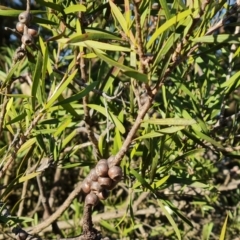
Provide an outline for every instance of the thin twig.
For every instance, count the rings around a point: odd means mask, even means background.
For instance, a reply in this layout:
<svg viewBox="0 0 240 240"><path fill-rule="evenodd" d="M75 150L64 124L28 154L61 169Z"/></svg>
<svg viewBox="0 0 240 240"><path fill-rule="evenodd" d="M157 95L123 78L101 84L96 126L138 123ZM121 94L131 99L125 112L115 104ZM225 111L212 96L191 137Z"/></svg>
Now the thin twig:
<svg viewBox="0 0 240 240"><path fill-rule="evenodd" d="M134 0L134 11L136 26L136 37L138 44L138 52L140 65L140 69L139 69L141 73L145 73L146 71L145 65L143 64L144 62L144 51L142 37L141 19L141 16L139 10L140 1L136 0Z"/></svg>
<svg viewBox="0 0 240 240"><path fill-rule="evenodd" d="M3 99L4 99L3 102L0 115L0 139L2 135L3 124L4 122L5 112L6 114L6 109L8 102L8 98L7 94L8 95L10 91L10 86L7 86L5 90L5 95Z"/></svg>
<svg viewBox="0 0 240 240"><path fill-rule="evenodd" d="M41 199L45 214L46 218L47 218L52 215L52 211L49 204L48 198L46 196L44 189L44 185L43 183L40 175L37 176L37 180L39 191L39 192ZM58 226L57 222L55 221L53 222L52 223L52 229L55 234L60 236L63 237L63 235L61 231Z"/></svg>
<svg viewBox="0 0 240 240"><path fill-rule="evenodd" d="M29 12L30 12L30 8L31 4L30 6L30 0L27 0L26 5L26 11Z"/></svg>
<svg viewBox="0 0 240 240"><path fill-rule="evenodd" d="M81 183L78 183L76 187L74 189L69 195L68 197L60 207L47 219L43 222L35 226L34 227L33 229L29 231L32 234L36 234L40 232L45 228L49 226L53 222L62 215L64 211L68 208L74 199L80 194L81 190Z"/></svg>

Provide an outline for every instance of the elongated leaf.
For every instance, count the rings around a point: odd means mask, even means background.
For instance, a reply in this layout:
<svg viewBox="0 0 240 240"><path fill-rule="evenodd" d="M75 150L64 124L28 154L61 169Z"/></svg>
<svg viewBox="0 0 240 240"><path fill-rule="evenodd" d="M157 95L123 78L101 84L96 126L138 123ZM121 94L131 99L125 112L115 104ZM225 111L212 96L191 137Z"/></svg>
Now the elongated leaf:
<svg viewBox="0 0 240 240"><path fill-rule="evenodd" d="M125 129L123 125L116 116L112 113L108 111L108 113L110 116L112 120L112 121L118 129L122 134L125 133ZM92 104L88 104L88 108L89 107L99 112L105 116L106 117L108 117L106 111L107 110L103 107L98 105Z"/></svg>
<svg viewBox="0 0 240 240"><path fill-rule="evenodd" d="M33 76L32 93L32 107L33 111L35 110L35 106L37 98L39 100L43 98L39 95L41 94L40 89L41 80L40 76L42 75L42 71L41 73L43 61L41 52L39 51L38 53L36 66L35 67L35 71ZM38 94L38 98L37 96Z"/></svg>
<svg viewBox="0 0 240 240"><path fill-rule="evenodd" d="M239 36L235 36L231 34L216 34L218 35L205 36L193 39L191 40L194 42L215 43L224 43L235 44L239 44L240 40L240 38Z"/></svg>
<svg viewBox="0 0 240 240"><path fill-rule="evenodd" d="M172 33L171 35L164 44L163 48L162 45L160 51L158 51L158 53L153 64L153 66L157 66L158 63L159 65L159 63L164 57L168 52L169 50L173 48L174 43L177 42L177 41L181 35L176 33Z"/></svg>
<svg viewBox="0 0 240 240"><path fill-rule="evenodd" d="M194 156L198 154L200 155L206 151L204 148L201 148L197 149L191 150L177 157L173 160L173 162L177 161L181 159L186 159L186 158Z"/></svg>
<svg viewBox="0 0 240 240"><path fill-rule="evenodd" d="M210 143L216 147L224 149L222 145L210 137L206 135L201 132L195 130L196 135L200 138L204 140L205 140Z"/></svg>
<svg viewBox="0 0 240 240"><path fill-rule="evenodd" d="M100 222L100 225L105 228L111 232L116 233L118 233L118 231L115 227L111 225L106 221L102 219Z"/></svg>
<svg viewBox="0 0 240 240"><path fill-rule="evenodd" d="M153 119L143 120L144 124L145 123L160 125L179 125L186 126L196 124L196 121L193 119L174 118L167 118L163 119Z"/></svg>
<svg viewBox="0 0 240 240"><path fill-rule="evenodd" d="M86 11L86 7L80 4L76 4L72 5L64 9L65 14L73 13L78 12L84 12Z"/></svg>
<svg viewBox="0 0 240 240"><path fill-rule="evenodd" d="M158 203L160 207L164 213L166 217L167 217L175 232L179 240L181 240L181 235L179 230L174 220L167 210L166 208L161 201L162 200L158 200Z"/></svg>
<svg viewBox="0 0 240 240"><path fill-rule="evenodd" d="M167 132L169 134L174 133L181 130L185 128L184 126L175 126L171 127L162 129L159 129L158 132L166 134Z"/></svg>
<svg viewBox="0 0 240 240"><path fill-rule="evenodd" d="M18 183L24 182L29 180L39 175L41 172L33 172L35 173L31 173L25 176L19 178Z"/></svg>
<svg viewBox="0 0 240 240"><path fill-rule="evenodd" d="M28 140L22 145L18 151L18 153L20 153L31 147L36 141L36 140L35 136L34 138L32 138Z"/></svg>
<svg viewBox="0 0 240 240"><path fill-rule="evenodd" d="M114 66L119 68L124 71L122 72L125 73L126 71L126 75L130 75L130 77L134 77L135 76L139 78L136 78L137 81L146 82L148 81L148 76L145 74L140 73L137 71L118 62L112 59L104 54L103 54L96 50L94 50L94 51L99 58L100 58L112 66Z"/></svg>
<svg viewBox="0 0 240 240"><path fill-rule="evenodd" d="M9 8L10 9L5 10L7 9L0 9L0 16L15 17L16 17L22 12L24 11L20 10L17 10ZM30 12L32 13L30 14L37 14L46 13L46 11L34 10Z"/></svg>
<svg viewBox="0 0 240 240"><path fill-rule="evenodd" d="M13 66L10 70L4 82L4 84L7 84L8 82L16 71L16 70L19 66L20 65L20 61L17 62L17 63L13 65Z"/></svg>
<svg viewBox="0 0 240 240"><path fill-rule="evenodd" d="M32 21L35 23L42 24L57 25L58 25L58 23L51 21L47 19L42 18L34 16Z"/></svg>
<svg viewBox="0 0 240 240"><path fill-rule="evenodd" d="M232 89L233 86L235 90L240 84L240 80L239 82L240 76L240 71L239 71L237 72L232 76L231 77L230 79L222 84L221 87L224 87L222 88L226 87L225 93L226 91L226 93L230 92L231 88Z"/></svg>
<svg viewBox="0 0 240 240"><path fill-rule="evenodd" d="M127 23L124 17L117 6L112 2L114 1L109 1L110 6L112 11L114 15L116 20L118 21L122 28L126 35L127 34L128 36L128 32Z"/></svg>
<svg viewBox="0 0 240 240"><path fill-rule="evenodd" d="M44 6L55 10L61 12L63 12L63 6L61 4L57 4L53 2L41 0L35 0L42 6Z"/></svg>
<svg viewBox="0 0 240 240"><path fill-rule="evenodd" d="M152 132L145 134L144 135L139 137L133 140L139 140L152 138L156 137L160 137L164 135L165 134L161 133L153 131L154 132Z"/></svg>
<svg viewBox="0 0 240 240"><path fill-rule="evenodd" d="M151 183L152 188L157 189L161 187L168 179L170 176L171 175L166 175L166 176L159 180L160 181L154 182L152 185Z"/></svg>
<svg viewBox="0 0 240 240"><path fill-rule="evenodd" d="M23 113L19 115L15 118L14 118L6 123L8 126L8 124L12 124L18 122L19 122L25 118L27 114L26 114L25 110Z"/></svg>
<svg viewBox="0 0 240 240"><path fill-rule="evenodd" d="M66 80L64 78L61 82L56 88L55 92L52 95L46 105L45 108L46 109L50 108L54 102L61 94L66 88L71 81L72 81L75 76L77 72L77 68Z"/></svg>
<svg viewBox="0 0 240 240"><path fill-rule="evenodd" d="M130 170L130 171L132 175L134 175L138 181L142 184L142 186L152 191L153 192L154 192L153 188L151 186L138 172L133 169Z"/></svg>
<svg viewBox="0 0 240 240"><path fill-rule="evenodd" d="M61 124L58 128L53 135L55 136L53 137L57 137L61 132L65 130L72 121L72 120L73 119L69 118L67 119L61 123Z"/></svg>
<svg viewBox="0 0 240 240"><path fill-rule="evenodd" d="M171 17L171 16L168 5L167 6L167 1L165 0L159 0L161 7L164 11L163 11L166 18L168 21Z"/></svg>
<svg viewBox="0 0 240 240"><path fill-rule="evenodd" d="M129 48L120 46L112 44L105 43L97 41L87 40L86 41L75 43L70 44L73 45L87 47L95 49L98 49L112 51L116 51L129 52L132 50Z"/></svg>
<svg viewBox="0 0 240 240"><path fill-rule="evenodd" d="M157 29L149 40L146 46L147 49L149 49L156 39L165 31L173 25L177 23L182 19L186 17L191 14L191 10L189 9L187 10L185 10L185 11L178 14L167 21L161 26Z"/></svg>
<svg viewBox="0 0 240 240"><path fill-rule="evenodd" d="M55 104L55 106L67 104L75 101L79 101L81 99L85 96L96 87L99 83L100 82L96 81L92 83L88 86L82 91L70 97L58 102L58 103Z"/></svg>
<svg viewBox="0 0 240 240"><path fill-rule="evenodd" d="M82 34L77 33L72 35L70 38L65 38L57 40L62 43L78 43L83 41L92 40L98 40L102 39L113 40L117 40L121 41L122 39L110 32L105 31L103 30L101 31L97 29L88 29L86 33Z"/></svg>
<svg viewBox="0 0 240 240"><path fill-rule="evenodd" d="M228 214L225 219L223 227L222 227L220 236L219 240L224 240L225 239L226 231L227 233L227 228Z"/></svg>

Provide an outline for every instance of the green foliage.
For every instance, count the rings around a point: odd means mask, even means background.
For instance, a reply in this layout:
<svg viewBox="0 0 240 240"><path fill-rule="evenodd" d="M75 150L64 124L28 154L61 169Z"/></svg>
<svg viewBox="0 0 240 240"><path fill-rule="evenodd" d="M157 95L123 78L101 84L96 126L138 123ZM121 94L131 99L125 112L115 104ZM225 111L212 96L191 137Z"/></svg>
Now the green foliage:
<svg viewBox="0 0 240 240"><path fill-rule="evenodd" d="M0 183L2 187L0 198L10 208L12 217L0 216L4 231L20 222L25 228L37 226L47 213L41 201L43 191L53 212L57 211L73 190L76 183L82 181L100 158L106 158L124 151L120 164L124 172L124 181L110 193L110 197L94 208L93 221L101 230L102 234L120 239L233 239L239 235L239 158L239 63L239 36L231 33L219 34L220 26L212 31L212 27L227 16L219 13L229 11L228 1L210 1L204 5L204 1L139 1L138 5L131 1L85 1L84 5L74 1L36 0L36 9L30 12L34 15L32 22L39 25L39 35L32 46L27 46L25 57L14 64L12 60L16 50L21 44L21 38L17 35L17 40L8 39L8 44L1 46L0 68ZM71 202L58 221L66 238L82 233L82 228L79 224L83 210L83 195ZM0 6L0 16L9 16L15 22L20 10ZM55 238L50 229L42 232L46 238ZM145 108L147 113L140 116ZM42 185L36 179L42 179Z"/></svg>

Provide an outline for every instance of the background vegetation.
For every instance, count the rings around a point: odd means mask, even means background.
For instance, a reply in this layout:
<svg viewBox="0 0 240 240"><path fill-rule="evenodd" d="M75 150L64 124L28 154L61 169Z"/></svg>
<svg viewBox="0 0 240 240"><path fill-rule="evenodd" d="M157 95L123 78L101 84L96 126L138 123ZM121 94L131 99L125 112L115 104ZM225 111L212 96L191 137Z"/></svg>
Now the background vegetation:
<svg viewBox="0 0 240 240"><path fill-rule="evenodd" d="M94 207L92 216L95 227L105 236L115 239L239 239L240 222L239 159L239 83L239 3L220 0L187 1L182 0L168 1L164 0L84 1L37 0L31 2L32 25L39 29L33 45L22 45L21 35L14 30L20 13L26 9L26 1L0 1L1 50L0 61L0 140L1 232L0 239L19 239L19 227L32 234L38 234L44 239L55 239L59 236L70 238L82 233L82 218L84 206L84 195L80 192L82 181L99 159L112 157L112 165L120 165L125 173L122 181L110 194L109 198ZM19 52L19 46L25 50Z"/></svg>

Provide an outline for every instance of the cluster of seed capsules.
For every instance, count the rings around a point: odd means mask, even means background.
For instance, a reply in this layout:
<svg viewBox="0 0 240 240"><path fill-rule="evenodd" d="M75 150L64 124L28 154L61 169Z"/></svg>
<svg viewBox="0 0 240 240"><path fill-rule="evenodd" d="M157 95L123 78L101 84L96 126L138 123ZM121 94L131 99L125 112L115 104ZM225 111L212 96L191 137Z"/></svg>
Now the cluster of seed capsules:
<svg viewBox="0 0 240 240"><path fill-rule="evenodd" d="M122 169L118 166L113 166L109 167L109 164L112 159L112 157L111 156L108 160L104 159L101 159L97 164L93 170L92 168L90 172L88 175L84 180L82 184L82 191L86 194L87 194L85 198L85 204L94 206L98 203L99 199L101 200L105 200L107 199L109 195L109 191L111 190L121 181L122 177Z"/></svg>
<svg viewBox="0 0 240 240"><path fill-rule="evenodd" d="M23 49L27 44L27 46L33 44L34 42L34 36L35 38L38 34L38 31L30 26L32 20L32 16L30 12L29 11L25 11L21 13L20 13L18 17L19 22L16 25L16 29L18 33L22 35L21 42L22 40L23 47L22 45Z"/></svg>

